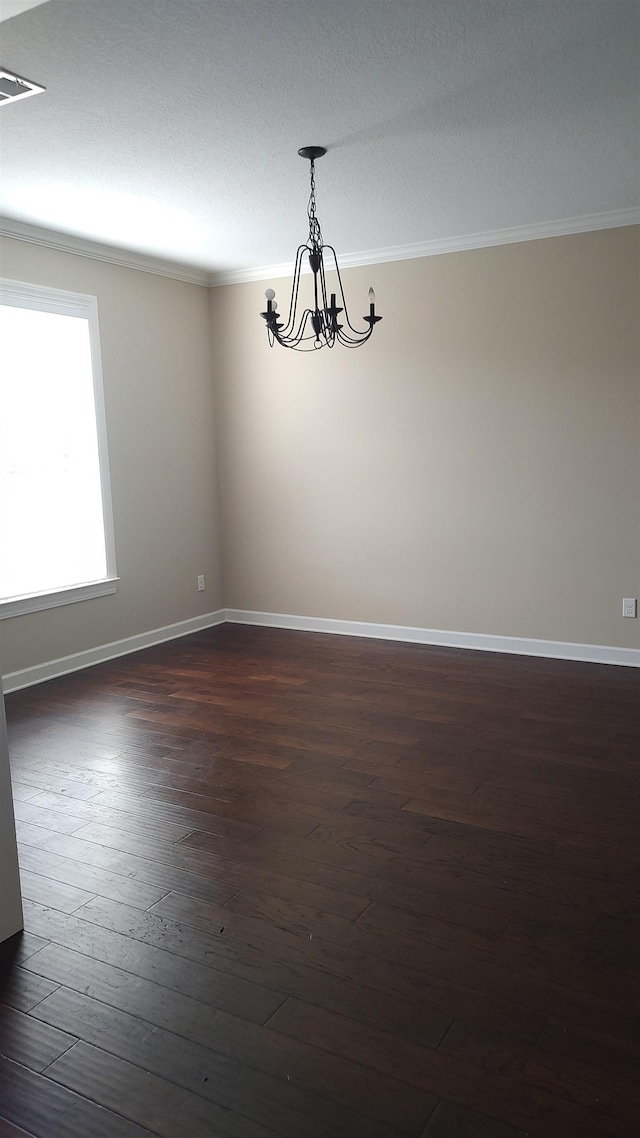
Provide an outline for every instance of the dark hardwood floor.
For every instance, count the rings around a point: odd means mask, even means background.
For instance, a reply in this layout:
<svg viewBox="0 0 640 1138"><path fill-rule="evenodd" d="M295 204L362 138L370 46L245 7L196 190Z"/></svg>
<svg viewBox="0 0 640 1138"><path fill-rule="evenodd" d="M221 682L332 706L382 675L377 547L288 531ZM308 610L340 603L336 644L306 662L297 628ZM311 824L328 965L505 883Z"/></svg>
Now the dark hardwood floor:
<svg viewBox="0 0 640 1138"><path fill-rule="evenodd" d="M637 1138L640 1128L639 675L631 669L227 625L11 695L6 698L27 931L4 948L0 1048L0 1135L46 1138L340 1138L606 1138Z"/></svg>

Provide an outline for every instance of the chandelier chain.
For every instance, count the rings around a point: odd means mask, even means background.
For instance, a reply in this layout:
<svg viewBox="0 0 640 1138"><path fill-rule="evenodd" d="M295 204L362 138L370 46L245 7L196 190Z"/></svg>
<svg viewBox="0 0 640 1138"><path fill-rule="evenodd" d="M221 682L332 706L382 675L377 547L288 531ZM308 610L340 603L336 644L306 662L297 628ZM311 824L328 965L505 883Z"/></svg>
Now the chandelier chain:
<svg viewBox="0 0 640 1138"><path fill-rule="evenodd" d="M314 247L323 247L322 235L319 221L316 214L315 163L313 159L310 162L310 196L308 206L309 232L309 242Z"/></svg>

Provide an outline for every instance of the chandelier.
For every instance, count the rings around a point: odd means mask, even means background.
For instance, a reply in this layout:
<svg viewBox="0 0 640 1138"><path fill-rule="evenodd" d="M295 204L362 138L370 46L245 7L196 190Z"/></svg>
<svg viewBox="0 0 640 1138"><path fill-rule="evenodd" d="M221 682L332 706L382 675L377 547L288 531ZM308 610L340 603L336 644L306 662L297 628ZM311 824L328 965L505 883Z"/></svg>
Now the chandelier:
<svg viewBox="0 0 640 1138"><path fill-rule="evenodd" d="M264 292L268 307L261 314L266 323L270 346L277 342L284 347L305 351L334 346L336 341L349 348L359 347L370 338L374 325L383 318L375 314L375 296L373 288L368 289L369 314L363 317L366 328L359 331L351 325L335 249L323 242L320 224L316 213L315 160L326 153L326 147L308 146L300 149L297 154L310 161L310 194L308 206L309 234L307 242L298 248L295 263L291 297L286 324L279 312L274 290L269 288ZM313 307L298 313L298 300L302 268L304 257L308 256L309 266L313 275ZM325 255L327 271L335 270L338 292L328 292L325 274Z"/></svg>

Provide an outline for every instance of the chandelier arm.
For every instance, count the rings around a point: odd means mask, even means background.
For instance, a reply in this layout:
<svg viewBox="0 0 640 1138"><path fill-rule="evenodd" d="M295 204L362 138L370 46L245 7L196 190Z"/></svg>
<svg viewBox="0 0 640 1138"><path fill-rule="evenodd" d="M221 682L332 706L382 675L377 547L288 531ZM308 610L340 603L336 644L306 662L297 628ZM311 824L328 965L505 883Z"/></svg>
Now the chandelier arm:
<svg viewBox="0 0 640 1138"><path fill-rule="evenodd" d="M305 351L316 351L318 348L326 346L330 347L333 346L332 341L328 339L322 330L320 337L317 337L314 330L310 335L303 337L299 343L291 345L298 350ZM308 310L310 316L312 316L311 310Z"/></svg>
<svg viewBox="0 0 640 1138"><path fill-rule="evenodd" d="M346 332L343 325L337 333L339 341L346 346L356 346L368 339L371 334L370 330L360 335L353 336Z"/></svg>
<svg viewBox="0 0 640 1138"><path fill-rule="evenodd" d="M300 319L300 322L296 330L290 334L284 335L282 331L274 333L279 343L286 347L295 348L305 337L306 328L312 313L310 309L305 309ZM315 341L315 335L310 335L306 339Z"/></svg>
<svg viewBox="0 0 640 1138"><path fill-rule="evenodd" d="M283 340L280 333L279 342L285 347L302 351L312 351L318 349L318 338L322 341L320 346L334 347L335 342L335 335L324 327L321 331L320 337L316 337L315 331L305 336L309 322L315 314L314 310L306 309L295 334Z"/></svg>
<svg viewBox="0 0 640 1138"><path fill-rule="evenodd" d="M334 248L327 244L324 248L329 250L332 253L339 285L343 305L345 321L349 328L354 334L358 338L358 342L364 342L364 338L368 339L371 333L371 328L366 332L356 329L352 324L349 317L347 303L336 253Z"/></svg>
<svg viewBox="0 0 640 1138"><path fill-rule="evenodd" d="M300 352L313 352L318 350L318 346L314 335L306 337L298 343L292 343L284 346L286 346ZM327 342L320 345L322 347L332 347L333 343Z"/></svg>
<svg viewBox="0 0 640 1138"><path fill-rule="evenodd" d="M300 281L302 257L307 249L307 244L298 247L294 268L292 291L288 315L286 323L280 331L280 336L284 339L289 337L295 324L297 306Z"/></svg>
<svg viewBox="0 0 640 1138"><path fill-rule="evenodd" d="M304 325L301 321L297 334L282 340L281 333L278 337L278 342L283 346L294 350L305 351L313 351L318 349L318 340L314 332L305 337L302 333L306 330L309 320L313 315L313 311L307 308L304 315ZM324 329L321 333L321 342L320 346L333 347L336 341L335 334L327 333Z"/></svg>
<svg viewBox="0 0 640 1138"><path fill-rule="evenodd" d="M372 333L372 327L371 329L358 338L349 337L344 335L342 331L338 332L337 335L338 340L344 347L351 348L357 348L366 342L370 337Z"/></svg>
<svg viewBox="0 0 640 1138"><path fill-rule="evenodd" d="M295 339L298 343L305 339L305 333L312 314L311 310L306 308L302 316L298 331L295 336ZM310 334L306 339L315 340L315 336Z"/></svg>
<svg viewBox="0 0 640 1138"><path fill-rule="evenodd" d="M340 342L346 346L357 346L367 341L370 337L372 333L373 325L369 325L366 331L354 331L349 323L346 329L344 325L341 325L337 334Z"/></svg>

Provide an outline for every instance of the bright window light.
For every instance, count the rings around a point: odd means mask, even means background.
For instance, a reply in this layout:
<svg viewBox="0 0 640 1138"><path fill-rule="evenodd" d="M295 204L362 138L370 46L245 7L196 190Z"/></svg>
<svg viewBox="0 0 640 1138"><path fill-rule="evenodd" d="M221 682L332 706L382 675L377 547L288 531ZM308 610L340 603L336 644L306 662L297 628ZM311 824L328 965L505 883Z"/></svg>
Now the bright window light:
<svg viewBox="0 0 640 1138"><path fill-rule="evenodd" d="M0 339L2 358L0 384L0 614L6 616L81 599L115 590L115 570L100 371L96 299L4 282L0 296Z"/></svg>

